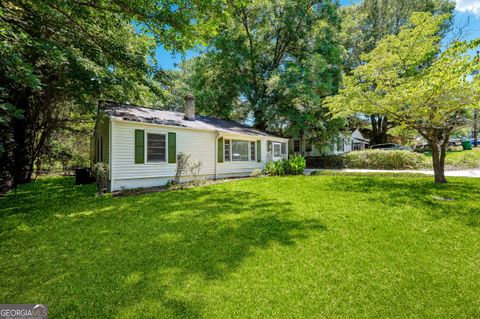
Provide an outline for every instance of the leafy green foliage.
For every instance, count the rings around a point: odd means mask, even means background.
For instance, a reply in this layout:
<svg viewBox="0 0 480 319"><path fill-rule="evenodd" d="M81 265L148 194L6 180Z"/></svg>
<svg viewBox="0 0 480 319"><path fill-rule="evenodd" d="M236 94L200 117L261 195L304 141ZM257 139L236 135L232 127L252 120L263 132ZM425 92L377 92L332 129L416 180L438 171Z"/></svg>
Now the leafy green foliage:
<svg viewBox="0 0 480 319"><path fill-rule="evenodd" d="M444 160L450 134L462 120L466 108L479 107L480 96L478 88L478 75L470 80L469 78L473 71L479 68L479 61L467 52L479 46L479 40L468 42L456 42L440 53L439 32L447 16L433 16L427 13L413 13L410 24L402 28L398 35L386 36L371 53L362 56L365 63L354 70L351 75L345 78L343 87L337 96L329 98L328 104L337 117L359 112L369 114L384 114L403 127L414 129L426 139L434 151L432 157L436 182L442 183L447 182L444 173Z"/></svg>
<svg viewBox="0 0 480 319"><path fill-rule="evenodd" d="M344 50L343 57L345 69L348 73L362 64L363 60L362 55L369 53L376 48L379 42L387 36L398 34L403 26L408 24L411 16L414 12L427 12L439 16L445 14L449 14L448 19L444 20L438 32L438 36L444 36L448 31L453 21L453 15L456 2L451 0L363 0L358 4L356 4L342 8L342 30L341 37Z"/></svg>
<svg viewBox="0 0 480 319"><path fill-rule="evenodd" d="M450 14L449 18L445 20L437 34L441 37L445 36L452 24L455 5L455 1L451 0L364 0L357 4L341 8L342 26L340 37L344 50L342 55L345 73L349 74L357 67L362 65L364 61L361 55L369 53L373 50L382 39L389 35L394 35L398 34L403 26L409 23L410 16L415 12L428 12L435 15ZM387 143L387 133L389 129L396 127L397 123L383 114L369 114L367 117L370 121L372 133L371 145ZM356 116L351 116L350 119L354 118L355 120L366 117L363 113ZM353 120L353 127L358 127Z"/></svg>
<svg viewBox="0 0 480 319"><path fill-rule="evenodd" d="M252 120L257 128L293 135L304 135L311 139L319 142L331 139L342 124L341 119L332 120L323 106L323 98L337 91L341 75L341 48L337 37L340 22L335 1L288 0L278 1L255 0L229 6L230 17L219 32L205 49L202 56L194 59L195 66L189 81L196 98L199 111L220 117L239 118Z"/></svg>
<svg viewBox="0 0 480 319"><path fill-rule="evenodd" d="M271 161L267 162L264 171L266 175L271 176L299 175L302 174L306 167L306 161L304 157L300 155L291 155L288 159L284 159L276 161Z"/></svg>
<svg viewBox="0 0 480 319"><path fill-rule="evenodd" d="M50 305L50 317L57 318L74 312L76 318L135 318L139 316L157 318L228 318L233 316L255 318L318 318L319 314L329 318L376 317L385 318L410 317L414 308L417 317L432 318L441 315L449 318L478 317L478 292L480 288L480 231L479 202L480 180L472 178L453 178L449 185L434 185L426 177L371 175L323 175L316 177L304 176L250 179L184 190L114 198L109 195L97 198L95 185L73 186L73 178L46 178L21 186L0 199L1 268L0 297L4 303L34 302L39 298ZM452 299L452 291L461 291Z"/></svg>
<svg viewBox="0 0 480 319"><path fill-rule="evenodd" d="M147 104L162 95L163 88L157 80L162 80L162 74L155 62L155 45L160 44L169 49L183 50L205 41L205 37L215 33L219 22L223 17L223 1L141 1L120 1L102 0L98 1L52 0L7 0L0 3L0 55L1 59L0 70L0 177L14 178L16 184L30 180L35 160L45 154L47 146L58 130L72 127L71 119L73 115L92 118L99 99L107 99L123 102Z"/></svg>

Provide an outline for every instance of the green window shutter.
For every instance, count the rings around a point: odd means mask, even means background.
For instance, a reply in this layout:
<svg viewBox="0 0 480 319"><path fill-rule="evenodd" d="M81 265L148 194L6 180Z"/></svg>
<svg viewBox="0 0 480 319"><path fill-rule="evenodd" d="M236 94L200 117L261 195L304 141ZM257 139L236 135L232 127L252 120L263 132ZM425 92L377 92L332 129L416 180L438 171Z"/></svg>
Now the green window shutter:
<svg viewBox="0 0 480 319"><path fill-rule="evenodd" d="M168 135L168 163L176 163L176 133L173 132L169 132Z"/></svg>
<svg viewBox="0 0 480 319"><path fill-rule="evenodd" d="M145 145L144 130L135 130L135 164L143 164L145 160L144 158L145 154Z"/></svg>
<svg viewBox="0 0 480 319"><path fill-rule="evenodd" d="M224 161L224 140L223 138L219 138L218 140L217 155L217 159L218 163L223 163Z"/></svg>
<svg viewBox="0 0 480 319"><path fill-rule="evenodd" d="M261 156L261 141L259 140L258 139L256 143L257 151L257 162L261 162L262 161Z"/></svg>

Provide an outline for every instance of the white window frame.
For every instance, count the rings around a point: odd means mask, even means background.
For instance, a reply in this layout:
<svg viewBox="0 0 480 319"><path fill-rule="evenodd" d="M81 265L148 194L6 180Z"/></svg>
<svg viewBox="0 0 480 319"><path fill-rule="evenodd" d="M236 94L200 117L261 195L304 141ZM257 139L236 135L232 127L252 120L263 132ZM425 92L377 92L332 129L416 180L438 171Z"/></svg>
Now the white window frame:
<svg viewBox="0 0 480 319"><path fill-rule="evenodd" d="M230 139L230 154L231 162L249 162L250 160L250 141L248 140L234 139ZM245 160L234 160L233 157L233 143L235 142L246 142L247 144L247 159Z"/></svg>
<svg viewBox="0 0 480 319"><path fill-rule="evenodd" d="M145 148L144 153L145 163L148 164L167 164L168 152L168 136L167 132L162 132L147 130L143 130L145 131L144 142ZM149 161L148 158L148 134L163 135L164 135L165 139L165 157L163 161Z"/></svg>
<svg viewBox="0 0 480 319"><path fill-rule="evenodd" d="M275 141L273 142L272 143L272 153L273 157L277 158L281 158L282 157L281 146L281 142ZM278 146L279 148L279 156L275 155L275 146Z"/></svg>
<svg viewBox="0 0 480 319"><path fill-rule="evenodd" d="M256 162L257 160L257 147L256 140L241 139L229 138L224 138L223 143L223 155L224 163L229 162ZM246 142L248 145L247 154L248 152L247 160L233 160L233 142L235 141ZM254 143L255 151L255 160L251 159L251 143ZM229 149L230 153L228 159L226 156L226 149L225 144L228 140L229 142Z"/></svg>
<svg viewBox="0 0 480 319"><path fill-rule="evenodd" d="M231 139L225 139L224 137L223 144L223 156L224 162L231 162L232 160L232 144ZM229 155L227 159L226 155L226 147L225 145L228 140L229 148Z"/></svg>
<svg viewBox="0 0 480 319"><path fill-rule="evenodd" d="M254 162L256 162L257 158L257 145L256 141L249 141L249 161ZM253 160L252 157L252 143L253 145Z"/></svg>

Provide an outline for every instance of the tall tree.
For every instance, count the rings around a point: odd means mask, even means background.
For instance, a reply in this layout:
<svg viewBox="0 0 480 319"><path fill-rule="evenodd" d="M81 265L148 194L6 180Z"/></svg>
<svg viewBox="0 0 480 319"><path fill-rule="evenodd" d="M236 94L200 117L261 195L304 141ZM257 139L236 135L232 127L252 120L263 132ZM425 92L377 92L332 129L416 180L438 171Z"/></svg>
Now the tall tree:
<svg viewBox="0 0 480 319"><path fill-rule="evenodd" d="M313 138L313 133L321 131L326 133L334 126L322 105L323 98L336 92L340 80L341 64L339 40L337 39L339 28L338 6L335 1L325 0L253 0L230 6L231 13L230 18L197 61L197 75L193 86L198 89L209 83L209 88L203 93L205 102L215 106L209 110L225 116L237 110L236 114L249 114L256 128L305 134ZM199 107L202 108L202 101L198 101Z"/></svg>
<svg viewBox="0 0 480 319"><path fill-rule="evenodd" d="M166 1L101 0L97 1L59 0L7 0L0 3L0 109L0 175L4 181L13 177L15 183L22 183L30 180L35 159L41 155L53 133L70 122L70 113L92 113L98 99L113 99L126 102L151 100L153 95L162 93L161 87L152 78L161 71L155 66L154 52L156 43L160 43L169 49L183 50L197 43L214 32L221 16L223 1L178 0Z"/></svg>
<svg viewBox="0 0 480 319"><path fill-rule="evenodd" d="M451 133L464 118L464 114L467 108L478 107L480 99L479 85L480 78L477 74L472 81L468 77L480 64L467 52L479 46L480 39L469 42L456 42L441 53L439 43L440 39L439 32L447 16L433 16L428 13L414 13L407 27L403 27L398 35L391 35L380 41L377 47L368 54L362 56L363 64L355 69L350 76L345 77L345 85L337 96L329 98L328 103L333 113L339 115L351 114L356 112L385 114L401 125L414 129L427 140L432 150L432 161L436 183L446 183L444 171L446 151Z"/></svg>
<svg viewBox="0 0 480 319"><path fill-rule="evenodd" d="M413 12L429 12L435 15L450 14L455 8L455 1L451 0L364 0L358 4L347 7L342 10L342 39L345 50L344 55L344 69L347 74L362 64L361 54L369 53L377 46L378 42L388 35L394 35L398 33L401 27L407 23L409 18ZM372 134L371 144L381 144L387 142L387 131L396 124L383 114L369 114L371 124ZM439 31L439 36L444 36L448 31L452 22L452 16L449 16L443 23Z"/></svg>

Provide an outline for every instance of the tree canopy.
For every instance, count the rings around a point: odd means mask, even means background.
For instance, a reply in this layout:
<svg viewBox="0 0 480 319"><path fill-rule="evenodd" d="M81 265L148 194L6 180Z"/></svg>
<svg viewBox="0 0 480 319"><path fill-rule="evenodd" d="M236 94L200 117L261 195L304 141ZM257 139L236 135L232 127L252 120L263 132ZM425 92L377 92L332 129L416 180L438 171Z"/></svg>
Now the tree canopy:
<svg viewBox="0 0 480 319"><path fill-rule="evenodd" d="M163 77L155 62L155 49L157 42L169 49L181 50L206 41L206 37L214 33L223 14L223 1L137 1L123 0L119 1L103 0L99 1L57 0L7 0L0 3L0 97L0 174L3 180L8 180L12 175L17 183L28 181L32 173L34 160L41 156L54 132L72 122L72 113L92 113L99 99L113 99L120 102L140 102L151 101L154 95L162 94L162 87L157 80Z"/></svg>
<svg viewBox="0 0 480 319"><path fill-rule="evenodd" d="M468 52L480 44L479 39L469 42L455 42L445 50L441 51L439 31L448 16L444 15L437 16L427 13L414 13L408 25L402 27L398 35L390 35L381 40L376 48L369 53L361 56L363 64L352 71L352 74L344 78L344 85L337 96L330 97L327 103L334 114L342 116L358 112L370 114L377 113L386 115L402 126L413 128L427 140L432 148L435 177L436 182L446 182L443 170L446 149L450 134L462 120L466 108L479 107L480 97L478 89L479 78L470 76L479 66L479 62Z"/></svg>
<svg viewBox="0 0 480 319"><path fill-rule="evenodd" d="M240 117L252 119L257 128L284 133L294 136L305 135L317 141L327 141L335 128L339 127L340 121L332 121L322 105L323 98L336 92L341 76L341 51L338 37L340 22L336 1L325 0L277 1L255 0L229 6L229 18L206 48L203 55L195 59L195 64L190 82L197 97L198 109L208 114L225 117Z"/></svg>
<svg viewBox="0 0 480 319"><path fill-rule="evenodd" d="M344 69L347 74L363 63L361 58L362 54L371 52L377 45L380 40L389 35L396 35L400 31L401 27L407 24L412 13L417 12L428 12L434 15L452 14L455 9L455 1L451 0L363 0L358 4L342 8L342 33L341 37L344 50L343 53ZM371 144L381 144L387 142L387 131L397 124L383 114L368 114L370 121L372 133ZM451 26L453 19L453 15L450 15L442 24L441 28L438 31L439 36L445 36L448 32Z"/></svg>

